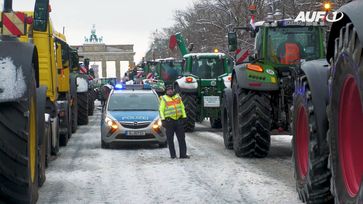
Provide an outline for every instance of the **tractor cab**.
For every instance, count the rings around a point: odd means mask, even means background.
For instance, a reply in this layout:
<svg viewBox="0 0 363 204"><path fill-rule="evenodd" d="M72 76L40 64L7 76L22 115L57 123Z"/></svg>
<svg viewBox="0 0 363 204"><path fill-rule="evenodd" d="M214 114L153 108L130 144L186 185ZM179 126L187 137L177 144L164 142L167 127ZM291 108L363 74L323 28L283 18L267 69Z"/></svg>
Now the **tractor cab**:
<svg viewBox="0 0 363 204"><path fill-rule="evenodd" d="M271 65L276 68L281 67L285 67L289 65L295 65L301 62L324 58L325 54L324 40L326 27L323 23L314 23L296 22L291 19L287 19L283 20L265 21L256 22L255 29L250 27L236 28L237 29L248 30L255 39L254 55L250 57L250 62L255 63L261 63ZM228 39L230 51L236 51L238 44L235 31L228 34Z"/></svg>
<svg viewBox="0 0 363 204"><path fill-rule="evenodd" d="M305 23L296 23L292 20L279 20L281 21L267 22L260 22L256 23L257 26L254 32L256 33L255 44L255 53L254 60L258 60L265 61L265 63L272 64L276 66L297 64L303 61L308 61L323 58L325 54L325 50L323 46L324 34L324 26L321 24L312 24L308 25Z"/></svg>
<svg viewBox="0 0 363 204"><path fill-rule="evenodd" d="M226 73L230 73L229 65L228 64L228 60L226 59L226 55L222 53L191 53L193 54L188 54L184 56L183 69L183 73L187 73L197 78L202 79L208 80L212 79L216 79L222 76Z"/></svg>

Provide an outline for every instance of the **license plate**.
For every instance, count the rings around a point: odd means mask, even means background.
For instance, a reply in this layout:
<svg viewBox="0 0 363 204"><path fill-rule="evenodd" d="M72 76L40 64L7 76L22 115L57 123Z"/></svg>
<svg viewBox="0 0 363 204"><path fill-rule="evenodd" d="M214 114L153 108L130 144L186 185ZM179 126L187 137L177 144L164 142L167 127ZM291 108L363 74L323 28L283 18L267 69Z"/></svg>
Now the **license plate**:
<svg viewBox="0 0 363 204"><path fill-rule="evenodd" d="M127 131L126 134L127 135L139 136L143 136L146 135L146 132L140 131Z"/></svg>
<svg viewBox="0 0 363 204"><path fill-rule="evenodd" d="M204 107L220 107L220 100L219 96L205 96L203 97L204 101L203 99L204 103Z"/></svg>

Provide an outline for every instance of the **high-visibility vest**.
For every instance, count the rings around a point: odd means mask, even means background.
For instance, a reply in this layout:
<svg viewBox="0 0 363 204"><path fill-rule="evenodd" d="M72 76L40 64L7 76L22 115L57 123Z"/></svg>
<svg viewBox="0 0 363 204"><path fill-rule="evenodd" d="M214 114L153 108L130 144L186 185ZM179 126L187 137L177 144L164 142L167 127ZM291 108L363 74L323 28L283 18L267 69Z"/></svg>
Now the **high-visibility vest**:
<svg viewBox="0 0 363 204"><path fill-rule="evenodd" d="M165 95L161 97L164 102L164 103L161 104L164 105L165 103L165 106L160 108L161 110L160 109L161 118L170 118L176 120L180 118L185 118L186 116L184 108L181 97L177 94L175 96L171 97Z"/></svg>
<svg viewBox="0 0 363 204"><path fill-rule="evenodd" d="M283 64L292 64L297 63L300 59L300 50L299 46L295 43L286 43L285 46L285 54L284 56L280 56L281 62Z"/></svg>

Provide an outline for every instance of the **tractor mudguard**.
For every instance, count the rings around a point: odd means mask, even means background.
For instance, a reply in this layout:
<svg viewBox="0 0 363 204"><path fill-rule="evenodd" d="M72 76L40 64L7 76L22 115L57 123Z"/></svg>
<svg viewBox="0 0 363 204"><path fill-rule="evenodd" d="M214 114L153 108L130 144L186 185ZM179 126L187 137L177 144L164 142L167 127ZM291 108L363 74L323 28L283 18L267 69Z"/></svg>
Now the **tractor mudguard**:
<svg viewBox="0 0 363 204"><path fill-rule="evenodd" d="M232 83L235 77L236 77L239 87L240 88L252 90L263 91L275 91L280 89L276 80L274 83L270 82L263 82L255 81L248 78L249 74L246 68L247 68L247 64L242 64L237 66L233 69L232 76ZM256 72L256 75L260 74ZM275 80L277 79L276 77Z"/></svg>
<svg viewBox="0 0 363 204"><path fill-rule="evenodd" d="M84 75L81 75L77 77L77 93L81 93L88 92L88 88L89 84L88 80L88 76Z"/></svg>
<svg viewBox="0 0 363 204"><path fill-rule="evenodd" d="M329 69L330 71L328 62L324 58L319 60L314 60L306 62L301 65L301 68L305 74L307 78L312 97L312 101L317 118L318 130L322 136L324 135L323 130L327 130L327 119L326 108L328 103L329 97L328 85ZM304 92L300 90L295 90L295 94L303 94ZM304 87L299 85L295 87ZM301 84L301 81L296 82Z"/></svg>
<svg viewBox="0 0 363 204"><path fill-rule="evenodd" d="M363 47L363 26L362 15L363 1L360 1L356 0L358 1L353 1L339 8L338 12L342 12L344 15L343 19L333 23L331 29L327 47L327 57L328 61L334 56L334 52L335 40L340 34L339 30L340 32L341 27L345 26L348 22L352 22L356 31L361 44L361 47Z"/></svg>
<svg viewBox="0 0 363 204"><path fill-rule="evenodd" d="M194 77L192 82L186 82L186 77L183 77L179 79L175 82L179 88L181 92L189 93L193 93L197 92L198 88L198 83L196 79Z"/></svg>
<svg viewBox="0 0 363 204"><path fill-rule="evenodd" d="M38 72L37 53L34 45L27 43L23 43L16 41L2 41L0 44L0 102L7 102L18 101L28 97L27 88L31 82L32 77L31 74L34 68L35 77L38 88L39 81Z"/></svg>

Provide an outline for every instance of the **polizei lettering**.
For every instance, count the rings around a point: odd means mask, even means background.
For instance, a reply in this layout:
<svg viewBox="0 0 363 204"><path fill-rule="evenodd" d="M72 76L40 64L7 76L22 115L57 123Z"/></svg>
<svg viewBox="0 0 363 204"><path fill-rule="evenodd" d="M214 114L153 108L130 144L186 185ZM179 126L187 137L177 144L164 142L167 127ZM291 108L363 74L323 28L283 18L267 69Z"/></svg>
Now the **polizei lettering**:
<svg viewBox="0 0 363 204"><path fill-rule="evenodd" d="M305 12L301 11L298 15L294 21L295 22L311 22L309 23L315 22L324 21L324 19L328 22L332 22L330 23L336 22L340 20L344 17L344 14L341 12L331 12L319 11L309 12L311 11Z"/></svg>

